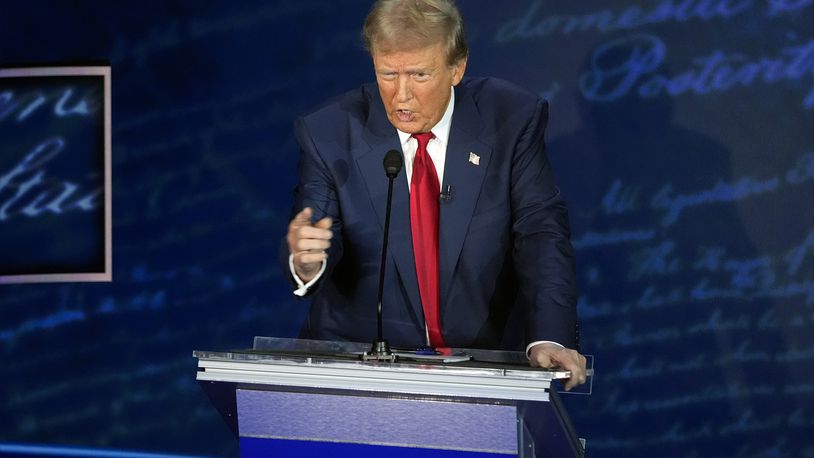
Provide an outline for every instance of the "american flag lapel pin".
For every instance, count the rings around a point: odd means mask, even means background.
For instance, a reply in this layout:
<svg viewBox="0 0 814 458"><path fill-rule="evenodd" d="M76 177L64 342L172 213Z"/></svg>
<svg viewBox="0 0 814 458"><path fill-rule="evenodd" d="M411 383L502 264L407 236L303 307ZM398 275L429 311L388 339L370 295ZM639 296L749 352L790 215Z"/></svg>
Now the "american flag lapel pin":
<svg viewBox="0 0 814 458"><path fill-rule="evenodd" d="M469 159L468 159L470 163L476 166L479 166L480 158L481 157L471 151L469 154Z"/></svg>

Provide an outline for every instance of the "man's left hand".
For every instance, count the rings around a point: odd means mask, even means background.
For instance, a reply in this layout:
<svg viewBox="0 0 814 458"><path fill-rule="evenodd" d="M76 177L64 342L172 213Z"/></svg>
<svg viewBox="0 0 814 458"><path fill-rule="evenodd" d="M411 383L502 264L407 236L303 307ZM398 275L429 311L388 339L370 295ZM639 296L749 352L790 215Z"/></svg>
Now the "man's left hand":
<svg viewBox="0 0 814 458"><path fill-rule="evenodd" d="M575 350L566 348L550 343L542 343L531 347L529 358L530 363L533 367L550 368L558 367L570 371L571 376L565 384L565 390L569 391L574 387L585 383L586 379L586 358Z"/></svg>

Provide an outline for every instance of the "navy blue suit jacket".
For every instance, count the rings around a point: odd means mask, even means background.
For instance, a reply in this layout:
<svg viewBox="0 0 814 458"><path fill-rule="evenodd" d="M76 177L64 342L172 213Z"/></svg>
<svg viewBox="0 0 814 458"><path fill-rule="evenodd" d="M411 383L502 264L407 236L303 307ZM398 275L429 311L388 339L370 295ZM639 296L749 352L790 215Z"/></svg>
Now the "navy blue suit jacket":
<svg viewBox="0 0 814 458"><path fill-rule="evenodd" d="M555 184L545 151L544 134L548 114L546 102L506 82L494 79L466 78L455 89L455 101L442 186L451 189L451 196L440 203L439 254L441 327L447 344L454 347L518 349L532 340L553 340L572 348L576 346L576 295L573 248L570 243L566 207ZM295 191L294 214L308 205L315 210L314 221L327 215L334 218L334 235L325 274L312 290L312 306L301 336L332 340L372 341L376 335L376 297L388 182L381 164L386 151L401 149L397 132L388 120L376 86L372 83L346 94L296 121L295 134L300 147L299 184ZM424 322L412 251L407 180L402 169L395 181L383 304L384 336L392 345L412 346L425 344ZM284 240L280 259L287 272L288 250ZM471 153L479 157L479 165L470 160Z"/></svg>

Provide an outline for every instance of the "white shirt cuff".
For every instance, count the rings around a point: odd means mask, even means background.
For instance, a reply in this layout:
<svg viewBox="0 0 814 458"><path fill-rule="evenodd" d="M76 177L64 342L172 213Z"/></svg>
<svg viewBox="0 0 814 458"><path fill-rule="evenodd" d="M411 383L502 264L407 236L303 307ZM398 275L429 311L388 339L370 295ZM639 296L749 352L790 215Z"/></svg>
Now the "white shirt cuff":
<svg viewBox="0 0 814 458"><path fill-rule="evenodd" d="M526 354L527 358L530 358L530 352L532 348L533 347L540 344L546 343L550 343L558 346L562 348L566 348L564 346L558 343L553 341L548 341L543 340L539 341L535 341L530 343L526 348Z"/></svg>
<svg viewBox="0 0 814 458"><path fill-rule="evenodd" d="M289 266L291 274L298 286L298 288L294 290L294 294L300 297L305 296L308 292L311 286L315 284L321 277L325 270L327 265L327 261L323 259L321 267L317 274L311 280L306 283L304 283L296 273L294 268L293 259L293 254L289 254Z"/></svg>

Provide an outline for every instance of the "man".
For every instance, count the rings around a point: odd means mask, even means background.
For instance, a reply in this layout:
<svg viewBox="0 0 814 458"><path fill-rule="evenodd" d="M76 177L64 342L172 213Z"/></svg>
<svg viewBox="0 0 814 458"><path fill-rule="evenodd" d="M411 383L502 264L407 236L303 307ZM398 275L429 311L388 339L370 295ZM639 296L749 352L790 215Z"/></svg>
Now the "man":
<svg viewBox="0 0 814 458"><path fill-rule="evenodd" d="M439 346L493 348L526 348L532 366L560 366L573 372L566 389L585 382L585 359L577 351L575 272L566 211L552 177L543 142L547 113L547 103L505 82L491 79L464 79L468 53L459 12L450 0L379 0L365 21L363 34L376 74L376 83L351 92L297 121L294 129L301 151L295 210L281 254L281 261L290 268L297 295L314 295L310 313L302 331L304 337L334 340L372 341L376 334L376 299L387 188L382 162L385 152L394 149L404 153L404 175L395 178L390 239L383 300L384 337L396 346Z"/></svg>

